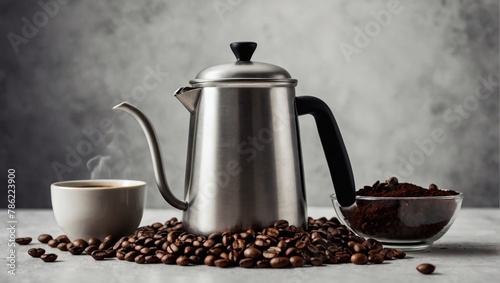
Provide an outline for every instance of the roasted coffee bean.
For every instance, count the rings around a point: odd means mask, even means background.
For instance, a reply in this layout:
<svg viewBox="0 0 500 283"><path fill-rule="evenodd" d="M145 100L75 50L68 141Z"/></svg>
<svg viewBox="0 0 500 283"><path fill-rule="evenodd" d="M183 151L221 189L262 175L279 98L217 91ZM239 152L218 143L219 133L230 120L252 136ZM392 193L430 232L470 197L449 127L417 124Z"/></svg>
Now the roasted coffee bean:
<svg viewBox="0 0 500 283"><path fill-rule="evenodd" d="M299 250L299 254L298 255L304 258L307 263L311 257L311 255L307 252L304 250Z"/></svg>
<svg viewBox="0 0 500 283"><path fill-rule="evenodd" d="M370 250L372 246L371 242L367 240L363 241L361 244L364 246L365 250Z"/></svg>
<svg viewBox="0 0 500 283"><path fill-rule="evenodd" d="M57 240L53 239L51 240L49 240L47 244L48 244L49 247L56 248L58 246L59 242Z"/></svg>
<svg viewBox="0 0 500 283"><path fill-rule="evenodd" d="M41 257L44 253L45 255L45 250L42 248L31 248L28 250L28 254L33 257Z"/></svg>
<svg viewBox="0 0 500 283"><path fill-rule="evenodd" d="M229 255L227 252L221 252L223 253L219 253L221 254L219 255L221 259L223 259L230 260Z"/></svg>
<svg viewBox="0 0 500 283"><path fill-rule="evenodd" d="M170 242L174 242L177 238L179 234L179 232L174 231L170 232L167 236L167 241Z"/></svg>
<svg viewBox="0 0 500 283"><path fill-rule="evenodd" d="M128 240L128 237L122 237L113 245L113 249L115 250L119 249L122 245L122 243Z"/></svg>
<svg viewBox="0 0 500 283"><path fill-rule="evenodd" d="M273 226L278 229L284 229L288 227L289 226L289 222L286 220L279 220L275 222Z"/></svg>
<svg viewBox="0 0 500 283"><path fill-rule="evenodd" d="M81 239L76 239L78 240L73 241L73 245L76 247L82 248L86 249L84 248L88 247L88 243L85 240Z"/></svg>
<svg viewBox="0 0 500 283"><path fill-rule="evenodd" d="M254 230L252 229L248 229L246 232L248 235L254 238L256 234Z"/></svg>
<svg viewBox="0 0 500 283"><path fill-rule="evenodd" d="M260 268L269 268L271 267L270 262L269 260L259 260L261 261L257 261L256 266Z"/></svg>
<svg viewBox="0 0 500 283"><path fill-rule="evenodd" d="M103 241L104 242L114 243L116 240L116 239L113 235L109 235L105 237Z"/></svg>
<svg viewBox="0 0 500 283"><path fill-rule="evenodd" d="M299 254L299 250L298 249L294 247L291 247L287 249L285 253L286 256L289 257L294 255L298 255Z"/></svg>
<svg viewBox="0 0 500 283"><path fill-rule="evenodd" d="M267 231L267 235L271 237L278 237L279 233L278 229L274 228L270 227L272 228L268 228Z"/></svg>
<svg viewBox="0 0 500 283"><path fill-rule="evenodd" d="M57 248L61 251L68 251L67 246L67 244L65 243L59 243L57 246Z"/></svg>
<svg viewBox="0 0 500 283"><path fill-rule="evenodd" d="M222 249L218 248L211 248L208 252L208 253L213 255L220 256L221 253L223 252Z"/></svg>
<svg viewBox="0 0 500 283"><path fill-rule="evenodd" d="M374 242L370 250L370 252L380 252L383 248L383 247L382 243L378 242Z"/></svg>
<svg viewBox="0 0 500 283"><path fill-rule="evenodd" d="M432 183L432 184L429 185L429 190L438 190L438 186L437 185Z"/></svg>
<svg viewBox="0 0 500 283"><path fill-rule="evenodd" d="M96 250L92 252L91 251L91 255L94 260L104 260L107 256L107 252L105 251L100 250Z"/></svg>
<svg viewBox="0 0 500 283"><path fill-rule="evenodd" d="M388 185L389 184L392 187L394 187L398 185L398 179L396 177L392 177L386 181Z"/></svg>
<svg viewBox="0 0 500 283"><path fill-rule="evenodd" d="M156 230L157 230L165 225L163 225L163 224L159 222L156 222L152 224L151 223L151 227Z"/></svg>
<svg viewBox="0 0 500 283"><path fill-rule="evenodd" d="M256 246L260 247L264 247L268 245L268 243L262 239L256 239L255 244Z"/></svg>
<svg viewBox="0 0 500 283"><path fill-rule="evenodd" d="M196 265L198 265L202 263L201 259L199 257L195 255L191 255L190 257L189 255L189 260L191 264Z"/></svg>
<svg viewBox="0 0 500 283"><path fill-rule="evenodd" d="M98 238L92 237L94 238L90 238L88 241L89 246L90 245L94 245L98 246L102 243Z"/></svg>
<svg viewBox="0 0 500 283"><path fill-rule="evenodd" d="M352 255L350 259L352 263L356 264L357 265L363 265L367 263L368 261L368 259L366 255L361 253L356 253Z"/></svg>
<svg viewBox="0 0 500 283"><path fill-rule="evenodd" d="M207 248L212 248L216 243L216 241L212 239L208 239L204 242L203 246Z"/></svg>
<svg viewBox="0 0 500 283"><path fill-rule="evenodd" d="M86 248L81 247L77 247L73 245L74 246L69 247L68 250L72 255L81 255L85 249Z"/></svg>
<svg viewBox="0 0 500 283"><path fill-rule="evenodd" d="M220 268L225 268L230 266L231 263L232 262L226 259L219 259L214 261L214 265Z"/></svg>
<svg viewBox="0 0 500 283"><path fill-rule="evenodd" d="M236 239L232 244L232 248L236 250L241 250L245 248L246 244L245 240L241 239Z"/></svg>
<svg viewBox="0 0 500 283"><path fill-rule="evenodd" d="M183 255L179 256L176 260L176 264L181 266L185 266L189 265L190 261L188 257Z"/></svg>
<svg viewBox="0 0 500 283"><path fill-rule="evenodd" d="M201 258L204 258L207 254L207 249L203 247L200 247L196 249L194 253L197 256Z"/></svg>
<svg viewBox="0 0 500 283"><path fill-rule="evenodd" d="M98 250L98 246L96 245L89 245L89 246L85 248L84 252L88 255L91 255L94 251Z"/></svg>
<svg viewBox="0 0 500 283"><path fill-rule="evenodd" d="M109 242L101 242L103 243L99 244L98 249L101 250L105 250L109 248Z"/></svg>
<svg viewBox="0 0 500 283"><path fill-rule="evenodd" d="M170 244L167 248L167 252L174 254L177 254L181 252L180 248L174 243Z"/></svg>
<svg viewBox="0 0 500 283"><path fill-rule="evenodd" d="M116 256L118 260L124 260L125 256L125 252L121 249L116 251Z"/></svg>
<svg viewBox="0 0 500 283"><path fill-rule="evenodd" d="M220 242L222 239L222 233L216 233L218 232L214 233L213 233L209 235L207 239L211 239L215 241L216 242Z"/></svg>
<svg viewBox="0 0 500 283"><path fill-rule="evenodd" d="M148 255L152 253L151 249L147 247L143 247L139 252L141 253L139 254Z"/></svg>
<svg viewBox="0 0 500 283"><path fill-rule="evenodd" d="M283 240L283 239L279 241L276 246L281 249L281 250L286 251L287 247L288 244L287 244L286 240Z"/></svg>
<svg viewBox="0 0 500 283"><path fill-rule="evenodd" d="M55 240L59 243L69 243L71 242L67 236L65 235L61 235L55 238Z"/></svg>
<svg viewBox="0 0 500 283"><path fill-rule="evenodd" d="M108 258L112 258L116 256L116 250L115 250L110 249L106 250L107 255L105 256Z"/></svg>
<svg viewBox="0 0 500 283"><path fill-rule="evenodd" d="M195 250L196 249L191 246L186 246L184 249L183 254L187 256L190 256L194 254Z"/></svg>
<svg viewBox="0 0 500 283"><path fill-rule="evenodd" d="M421 263L423 264L419 264L416 268L420 273L425 274L430 274L434 272L435 270L435 266L429 263Z"/></svg>
<svg viewBox="0 0 500 283"><path fill-rule="evenodd" d="M302 267L305 263L305 259L299 256L293 256L289 259L291 266L296 267Z"/></svg>
<svg viewBox="0 0 500 283"><path fill-rule="evenodd" d="M337 257L334 255L327 255L326 258L326 263L329 264L337 264L338 262Z"/></svg>
<svg viewBox="0 0 500 283"><path fill-rule="evenodd" d="M390 260L394 257L393 250L388 248L383 248L379 253L383 255L385 260Z"/></svg>
<svg viewBox="0 0 500 283"><path fill-rule="evenodd" d="M121 248L127 248L131 247L132 243L131 245L131 242L127 241L124 241L123 243L122 241ZM163 243L163 242L158 245L156 245L161 247Z"/></svg>
<svg viewBox="0 0 500 283"><path fill-rule="evenodd" d="M308 252L314 255L320 254L319 253L318 247L317 249L316 247L312 245L308 245L307 248Z"/></svg>
<svg viewBox="0 0 500 283"><path fill-rule="evenodd" d="M136 251L131 251L127 253L126 254L124 258L126 261L134 261L135 257L139 255L140 254Z"/></svg>
<svg viewBox="0 0 500 283"><path fill-rule="evenodd" d="M271 259L274 258L278 256L278 252L277 254L276 252L271 250L267 250L262 253L263 257L267 259Z"/></svg>
<svg viewBox="0 0 500 283"><path fill-rule="evenodd" d="M175 264L177 259L177 258L178 257L173 254L166 254L161 258L161 262L165 264Z"/></svg>
<svg viewBox="0 0 500 283"><path fill-rule="evenodd" d="M229 235L231 234L225 234L227 235L223 235L222 239L222 243L224 246L228 246L231 245L234 239ZM194 242L193 245L194 247Z"/></svg>
<svg viewBox="0 0 500 283"><path fill-rule="evenodd" d="M107 255L105 256L108 258L112 258L116 256L116 251L118 250L108 249L106 251Z"/></svg>
<svg viewBox="0 0 500 283"><path fill-rule="evenodd" d="M165 251L161 250L156 250L155 253L156 256L160 259L166 254L167 254Z"/></svg>
<svg viewBox="0 0 500 283"><path fill-rule="evenodd" d="M153 255L149 255L145 256L145 263L151 264L154 263L159 263L160 261L160 260L157 256Z"/></svg>
<svg viewBox="0 0 500 283"><path fill-rule="evenodd" d="M144 246L150 247L154 246L154 244L155 240L153 238L149 237L150 238L146 238L144 241ZM121 246L121 244L120 239L117 243L118 245L119 241Z"/></svg>
<svg viewBox="0 0 500 283"><path fill-rule="evenodd" d="M244 250L244 256L248 258L251 258L255 260L259 258L262 254L262 252L255 248L251 247Z"/></svg>
<svg viewBox="0 0 500 283"><path fill-rule="evenodd" d="M154 246L158 247L161 247L162 245L166 240L167 239L157 239L156 241L155 239ZM129 243L131 242L125 241L122 243L122 247L127 244L131 244Z"/></svg>
<svg viewBox="0 0 500 283"><path fill-rule="evenodd" d="M228 253L229 256L228 259L233 262L237 262L241 259L242 255L242 254L241 250L233 250Z"/></svg>
<svg viewBox="0 0 500 283"><path fill-rule="evenodd" d="M320 266L324 263L323 262L322 258L318 257L311 257L310 260L311 265L314 266Z"/></svg>
<svg viewBox="0 0 500 283"><path fill-rule="evenodd" d="M341 252L339 252L335 254L336 257L338 262L341 263L346 263L350 261L350 259L351 255L347 253Z"/></svg>
<svg viewBox="0 0 500 283"><path fill-rule="evenodd" d="M377 264L383 263L384 259L384 256L382 254L378 253L371 253L370 255L369 253L368 260L369 262Z"/></svg>
<svg viewBox="0 0 500 283"><path fill-rule="evenodd" d="M39 257L45 262L54 262L57 258L58 256L55 254L52 253L48 254L44 254Z"/></svg>
<svg viewBox="0 0 500 283"><path fill-rule="evenodd" d="M138 255L134 258L134 262L138 264L144 264L145 262L145 256L143 255Z"/></svg>
<svg viewBox="0 0 500 283"><path fill-rule="evenodd" d="M216 259L217 261L217 257L213 255L207 255L204 260L204 264L208 266L213 266L215 261Z"/></svg>
<svg viewBox="0 0 500 283"><path fill-rule="evenodd" d="M271 267L276 268L282 268L287 267L290 263L290 262L289 258L285 257L275 257L270 260L270 263Z"/></svg>
<svg viewBox="0 0 500 283"><path fill-rule="evenodd" d="M239 261L239 266L245 268L250 268L255 266L255 261L253 259L249 258L246 258Z"/></svg>
<svg viewBox="0 0 500 283"><path fill-rule="evenodd" d="M353 247L353 251L356 253L361 253L365 252L365 246L359 243L355 243Z"/></svg>
<svg viewBox="0 0 500 283"><path fill-rule="evenodd" d="M306 247L307 243L301 239L302 240L298 240L295 245L296 248L298 249L302 249Z"/></svg>
<svg viewBox="0 0 500 283"><path fill-rule="evenodd" d="M322 238L321 234L316 230L315 231L311 233L311 236L310 234L311 239L315 240L320 239Z"/></svg>
<svg viewBox="0 0 500 283"><path fill-rule="evenodd" d="M38 236L38 241L41 243L47 244L49 241L53 239L53 237L51 235L47 234L42 234Z"/></svg>
<svg viewBox="0 0 500 283"><path fill-rule="evenodd" d="M175 217L174 217L169 220L170 221L165 222L165 225L169 226L173 226L177 224L178 223L178 219Z"/></svg>
<svg viewBox="0 0 500 283"><path fill-rule="evenodd" d="M406 253L400 250L394 249L393 250L393 256L398 259L402 259L406 257Z"/></svg>

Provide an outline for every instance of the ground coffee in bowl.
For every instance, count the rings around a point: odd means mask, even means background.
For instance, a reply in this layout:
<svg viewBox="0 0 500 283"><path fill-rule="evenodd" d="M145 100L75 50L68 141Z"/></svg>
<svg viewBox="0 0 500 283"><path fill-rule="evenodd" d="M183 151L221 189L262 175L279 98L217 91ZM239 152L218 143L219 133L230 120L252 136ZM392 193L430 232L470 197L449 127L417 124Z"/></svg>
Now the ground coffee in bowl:
<svg viewBox="0 0 500 283"><path fill-rule="evenodd" d="M399 183L397 178L393 177L385 182L376 182L371 186L366 186L358 191L355 204L349 207L340 207L333 196L332 197L337 214L358 234L367 237L372 237L390 246L410 250L417 250L429 248L432 243L443 235L452 223L460 207L463 194L452 190L441 190L433 183L427 189L411 183Z"/></svg>

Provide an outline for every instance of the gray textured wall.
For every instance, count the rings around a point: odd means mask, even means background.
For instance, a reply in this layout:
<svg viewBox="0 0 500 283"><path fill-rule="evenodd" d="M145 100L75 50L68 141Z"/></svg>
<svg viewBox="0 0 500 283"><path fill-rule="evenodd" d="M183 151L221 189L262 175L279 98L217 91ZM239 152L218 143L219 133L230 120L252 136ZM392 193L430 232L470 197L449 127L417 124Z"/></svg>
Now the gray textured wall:
<svg viewBox="0 0 500 283"><path fill-rule="evenodd" d="M230 0L196 1L70 1L46 11L35 1L3 0L0 5L0 42L1 143L0 153L3 181L8 167L17 169L17 207L50 207L50 183L59 180L91 178L89 167L103 166L93 177L133 178L148 181L148 207L167 207L154 185L151 162L145 138L135 121L110 110L119 101L128 100L146 112L159 131L168 177L176 195L182 196L189 113L171 94L207 66L234 60L227 44L234 41L251 40L260 43L253 60L281 65L300 81L296 93L319 96L329 104L336 116L349 152L358 187L396 174L403 180L425 185L433 182L444 188L451 188L465 192L464 206L499 206L499 95L499 1L400 1L394 5L387 1L244 1ZM300 118L308 201L310 205L328 206L332 185L313 119ZM143 80L156 71L156 79L150 79L146 90ZM79 151L78 158L66 158L72 151ZM101 141L97 132L109 132ZM41 3L56 3L55 0L42 0ZM53 170L56 163L62 171Z"/></svg>

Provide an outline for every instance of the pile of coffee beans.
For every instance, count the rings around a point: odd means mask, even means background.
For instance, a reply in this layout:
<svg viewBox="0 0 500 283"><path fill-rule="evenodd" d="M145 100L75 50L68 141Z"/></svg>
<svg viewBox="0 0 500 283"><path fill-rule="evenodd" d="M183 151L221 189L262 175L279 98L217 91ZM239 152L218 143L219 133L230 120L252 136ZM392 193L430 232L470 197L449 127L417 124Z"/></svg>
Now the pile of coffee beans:
<svg viewBox="0 0 500 283"><path fill-rule="evenodd" d="M66 236L60 236L54 239L49 235L44 234L39 236L38 240L62 251L68 251L74 255L84 254L91 255L96 261L111 258L143 264L163 263L184 266L204 264L223 268L237 266L248 268L277 268L311 266L319 266L325 264L352 263L360 265L369 263L379 264L386 260L399 259L404 258L406 254L399 250L384 248L380 242L372 239L365 239L356 235L334 217L330 219L323 217L318 219L308 218L308 230L291 225L285 220L276 221L273 225L260 231L248 230L244 232L234 233L227 231L220 233L214 233L206 237L188 233L183 229L183 224L174 218L162 223L157 222L137 229L134 234L118 239L108 236L102 241L93 237L87 241L80 239L70 242ZM29 254L38 256L37 250Z"/></svg>

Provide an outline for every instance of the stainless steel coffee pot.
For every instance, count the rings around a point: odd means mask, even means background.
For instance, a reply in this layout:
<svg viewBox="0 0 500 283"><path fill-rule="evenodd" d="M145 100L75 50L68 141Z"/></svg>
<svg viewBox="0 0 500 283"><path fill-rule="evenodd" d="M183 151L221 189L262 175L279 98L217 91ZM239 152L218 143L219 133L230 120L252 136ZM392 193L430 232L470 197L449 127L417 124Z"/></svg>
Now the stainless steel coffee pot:
<svg viewBox="0 0 500 283"><path fill-rule="evenodd" d="M192 233L205 235L226 230L241 231L248 229L260 229L280 219L287 219L290 224L305 227L307 223L306 197L298 121L297 117L308 113L314 116L333 182L336 194L341 205L348 206L355 201L355 187L350 162L337 124L328 106L318 98L307 96L295 97L296 82L286 70L275 65L250 61L257 44L252 42L236 42L229 45L236 57L236 62L212 66L201 71L189 86L178 89L174 94L190 113L189 136L187 148L187 162L185 180L185 194L182 200L173 195L165 177L160 149L154 129L146 116L133 106L125 102L113 107L130 113L139 123L146 135L152 156L156 181L160 191L165 200L174 207L183 210L183 226ZM166 120L165 127L173 122Z"/></svg>

